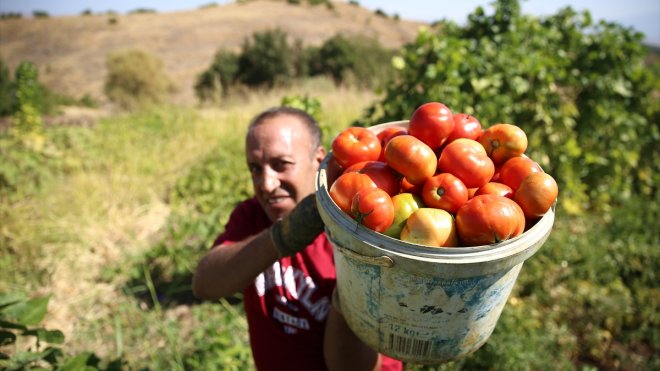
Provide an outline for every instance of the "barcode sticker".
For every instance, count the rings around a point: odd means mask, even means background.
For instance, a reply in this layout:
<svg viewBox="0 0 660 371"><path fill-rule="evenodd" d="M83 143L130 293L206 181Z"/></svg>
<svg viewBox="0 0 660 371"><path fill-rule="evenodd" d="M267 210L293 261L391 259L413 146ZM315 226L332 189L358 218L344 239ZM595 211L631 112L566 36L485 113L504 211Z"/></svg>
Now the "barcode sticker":
<svg viewBox="0 0 660 371"><path fill-rule="evenodd" d="M397 353L402 354L417 356L426 356L430 353L431 349L432 342L429 340L424 340L413 338L401 336L391 333L389 335L389 348Z"/></svg>

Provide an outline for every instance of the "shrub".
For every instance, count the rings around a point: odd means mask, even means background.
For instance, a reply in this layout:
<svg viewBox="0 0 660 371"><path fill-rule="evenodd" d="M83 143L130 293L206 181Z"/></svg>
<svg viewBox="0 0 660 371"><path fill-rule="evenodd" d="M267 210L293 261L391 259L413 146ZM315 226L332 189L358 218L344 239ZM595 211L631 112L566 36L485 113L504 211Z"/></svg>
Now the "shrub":
<svg viewBox="0 0 660 371"><path fill-rule="evenodd" d="M272 87L279 84L286 84L293 75L293 62L291 54L291 48L287 41L287 35L282 29L274 29L261 32L257 32L253 34L252 41L247 40L243 43L241 53L238 59L238 79L243 83L249 86L254 87L261 86Z"/></svg>
<svg viewBox="0 0 660 371"><path fill-rule="evenodd" d="M45 11L41 10L37 10L33 11L33 17L36 18L49 18L49 13Z"/></svg>
<svg viewBox="0 0 660 371"><path fill-rule="evenodd" d="M144 105L164 102L167 96L175 90L173 83L163 70L163 64L159 58L140 50L127 50L108 55L106 62L108 72L105 84L105 92L109 99L123 108L133 109Z"/></svg>
<svg viewBox="0 0 660 371"><path fill-rule="evenodd" d="M16 98L13 110L14 114L13 120L14 128L20 133L24 134L37 132L42 130L41 112L43 109L43 90L41 86L38 82L38 70L36 66L30 62L22 62L17 68L15 72L15 84L16 88L15 95Z"/></svg>
<svg viewBox="0 0 660 371"><path fill-rule="evenodd" d="M0 59L0 116L7 116L13 113L13 84L11 80L10 73L8 66L5 64L4 60Z"/></svg>
<svg viewBox="0 0 660 371"><path fill-rule="evenodd" d="M309 58L310 74L328 74L336 84L352 82L360 86L373 88L388 80L392 73L389 61L394 53L382 47L378 40L361 36L350 37L338 34L325 41L318 51Z"/></svg>
<svg viewBox="0 0 660 371"><path fill-rule="evenodd" d="M199 75L195 84L195 91L197 96L200 101L219 101L222 96L226 96L229 88L235 81L238 70L238 56L231 52L224 50L219 50L215 55L212 63L210 67Z"/></svg>

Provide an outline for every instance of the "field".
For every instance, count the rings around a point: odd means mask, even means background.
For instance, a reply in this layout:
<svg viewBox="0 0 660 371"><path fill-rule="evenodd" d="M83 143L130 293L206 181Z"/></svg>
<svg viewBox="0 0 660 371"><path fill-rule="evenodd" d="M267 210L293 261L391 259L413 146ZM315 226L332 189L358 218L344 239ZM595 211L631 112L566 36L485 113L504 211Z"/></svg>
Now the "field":
<svg viewBox="0 0 660 371"><path fill-rule="evenodd" d="M42 185L24 190L19 200L2 203L2 251L0 292L24 291L30 295L52 295L43 327L62 330L66 338L64 351L75 354L93 350L102 360L120 358L133 368L168 369L250 369L251 361L240 297L215 303L198 303L190 294L190 275L197 259L222 227L234 203L250 193L249 179L242 160L242 136L249 118L265 106L275 105L286 94L310 94L322 101L326 139L361 115L361 110L375 98L372 92L336 88L325 80L313 80L289 90L255 94L248 99L219 109L197 110L164 106L146 112L107 117L90 127L61 126L49 128L45 135L61 165L44 164ZM494 335L484 348L460 363L445 365L441 369L477 368L489 364L493 369L540 368L552 364L564 369L591 367L607 369L636 369L658 365L653 345L637 340L650 336L657 340L657 288L642 286L653 281L656 273L647 267L656 256L657 238L644 232L642 220L635 222L628 236L621 236L616 223L599 220L595 215L588 218L567 217L560 210L552 235L540 252L526 263ZM27 340L16 349L32 345ZM591 356L585 360L582 348ZM411 364L410 369L424 369Z"/></svg>
<svg viewBox="0 0 660 371"><path fill-rule="evenodd" d="M367 90L316 76L293 79L288 87L245 89L212 105L193 105L193 75L208 67L218 42L186 35L187 40L201 47L188 59L175 57L187 52L150 44L143 27L162 23L182 28L202 15L231 13L228 19L253 14L246 7L259 6L309 19L323 19L340 28L349 22L385 36L380 26L401 37L386 36L396 46L410 41L418 24L383 18L338 2L335 11L320 6L304 12L283 2L255 1L173 15L135 14L120 17L118 23L108 23L107 15L66 19L0 20L0 42L11 70L22 60L33 59L44 84L58 93L89 93L101 102L100 108L66 107L40 125L31 83L17 84L25 103L0 124L0 368L17 369L56 363L64 369L82 369L85 364L96 369L253 370L240 294L214 303L196 301L190 290L192 270L222 228L235 204L251 194L251 183L244 161L244 134L248 120L266 107L279 105L284 97L311 97L321 104L320 118L326 149L337 132L356 122L407 119L420 100L442 100L454 107L464 107L490 123L503 119L527 125L533 156L558 179L560 191L554 228L543 248L526 262L491 339L473 355L444 365L406 365L408 370L660 370L660 291L656 272L660 271L660 213L658 133L660 78L658 61L627 31L608 24L604 30L585 27L582 18L568 11L543 21L510 13L518 28L490 27L501 18L478 15L471 27L422 32L392 60L398 78L382 90ZM184 87L172 101L133 111L108 110L102 91L101 64L111 40L123 42L139 35L147 37L138 41L164 60L166 72ZM29 40L40 39L50 29L56 57L30 54ZM77 54L67 53L65 36L73 26L89 31L71 39ZM305 30L287 29L294 36L306 35ZM306 43L319 44L312 33Z"/></svg>

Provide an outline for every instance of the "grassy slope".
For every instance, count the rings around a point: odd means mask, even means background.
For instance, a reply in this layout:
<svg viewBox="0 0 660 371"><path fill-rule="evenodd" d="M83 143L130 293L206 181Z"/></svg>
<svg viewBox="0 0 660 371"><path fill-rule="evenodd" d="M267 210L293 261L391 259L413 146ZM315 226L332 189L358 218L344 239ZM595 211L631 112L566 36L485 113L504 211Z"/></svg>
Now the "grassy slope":
<svg viewBox="0 0 660 371"><path fill-rule="evenodd" d="M292 5L284 1L250 1L242 4L236 2L216 7L171 13L118 15L116 24L109 23L110 15L62 17L39 19L12 19L0 21L0 57L6 61L12 70L22 61L30 60L40 68L40 81L56 91L79 97L86 93L99 100L103 100L103 86L106 55L111 52L131 48L142 49L162 59L167 74L178 84L179 92L176 98L178 103L194 103L193 85L196 76L208 67L215 52L220 48L236 51L254 32L281 27L293 39L300 39L307 45L319 45L326 39L337 33L356 34L377 37L384 46L395 48L413 40L422 23L381 17L364 8L341 2L335 3L332 10L324 6Z"/></svg>
<svg viewBox="0 0 660 371"><path fill-rule="evenodd" d="M61 151L80 162L67 173L54 178L45 187L46 191L33 194L12 204L5 204L4 251L8 248L19 253L0 263L1 278L0 292L26 289L31 293L52 294L46 326L63 330L67 338L67 351L93 350L106 358L122 353L132 364L172 368L194 360L191 349L217 346L220 341L235 343L242 363L251 361L246 349L245 324L240 315L213 305L158 307L151 310L131 290L138 286L148 288L153 283L148 271L135 264L148 249L167 238L173 224L197 217L194 210L170 202L171 190L190 168L207 157L229 148L236 152L228 154L229 172L243 171L242 148L243 133L250 118L263 108L277 104L285 94L308 94L321 100L325 115L324 126L340 129L357 118L374 97L372 93L345 89L338 90L326 80L316 80L290 90L258 93L220 109L198 111L176 108L160 108L145 113L105 118L92 128L50 128L45 137L66 131L69 145ZM227 327L226 336L213 341L208 341L221 327ZM217 221L218 229L226 217L224 213ZM220 313L218 317L208 320L212 313Z"/></svg>

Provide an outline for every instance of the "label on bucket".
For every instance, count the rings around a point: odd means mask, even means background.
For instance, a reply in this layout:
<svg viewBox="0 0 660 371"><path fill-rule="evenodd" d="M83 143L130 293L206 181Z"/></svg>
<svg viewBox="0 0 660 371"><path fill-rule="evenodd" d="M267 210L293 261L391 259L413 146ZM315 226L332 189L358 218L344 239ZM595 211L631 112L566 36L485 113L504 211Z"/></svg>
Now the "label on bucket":
<svg viewBox="0 0 660 371"><path fill-rule="evenodd" d="M392 357L406 361L424 363L450 360L475 351L487 340L494 328L514 284L522 264L500 273L460 279L421 276L396 268L386 268L370 265L335 253L340 300L342 311L350 327L364 342L380 352Z"/></svg>

